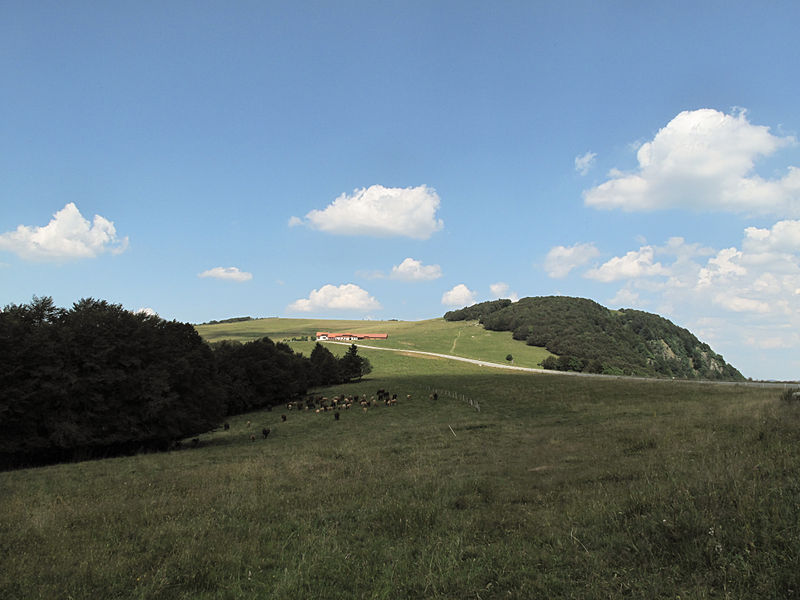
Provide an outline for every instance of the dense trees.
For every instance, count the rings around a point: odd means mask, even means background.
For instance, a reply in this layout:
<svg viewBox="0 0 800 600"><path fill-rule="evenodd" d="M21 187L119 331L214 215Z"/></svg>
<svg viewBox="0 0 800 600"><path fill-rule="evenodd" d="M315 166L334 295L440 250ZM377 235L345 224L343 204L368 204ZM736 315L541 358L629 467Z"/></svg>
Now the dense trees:
<svg viewBox="0 0 800 600"><path fill-rule="evenodd" d="M476 304L460 309L449 311L443 317L449 321L472 320L481 320L484 316L497 311L512 304L511 299L500 299Z"/></svg>
<svg viewBox="0 0 800 600"><path fill-rule="evenodd" d="M94 299L83 299L68 309L56 308L51 298L35 298L28 305L8 305L0 314L0 466L60 460L168 447L172 442L212 429L228 415L287 402L305 393L309 387L355 380L369 372L369 362L358 356L354 345L341 360L317 343L310 359L294 352L288 345L265 338L247 343L223 342L209 347L191 325L125 310L121 306Z"/></svg>
<svg viewBox="0 0 800 600"><path fill-rule="evenodd" d="M514 338L535 346L544 347L559 357L547 359L542 366L551 369L599 373L729 380L742 380L743 376L707 345L701 342L688 331L657 315L632 309L612 311L590 300L578 298L556 297L521 298L516 304L509 301L493 301L446 313L446 320L461 320L475 314L486 329L498 331L511 331Z"/></svg>
<svg viewBox="0 0 800 600"><path fill-rule="evenodd" d="M305 393L310 384L310 365L308 359L294 352L287 344L274 342L267 337L242 344L238 342L219 342L213 346L221 380L226 390L226 414L236 414L287 402Z"/></svg>
<svg viewBox="0 0 800 600"><path fill-rule="evenodd" d="M164 448L173 440L212 428L224 415L224 391L219 382L212 352L191 326L125 310L119 306L91 299L82 300L68 310L54 308L51 298L34 298L32 304L6 307L0 314L0 352L3 364L0 370L0 416L3 432L0 442L0 461L13 455L48 460L64 458L78 454L114 453L143 448Z"/></svg>

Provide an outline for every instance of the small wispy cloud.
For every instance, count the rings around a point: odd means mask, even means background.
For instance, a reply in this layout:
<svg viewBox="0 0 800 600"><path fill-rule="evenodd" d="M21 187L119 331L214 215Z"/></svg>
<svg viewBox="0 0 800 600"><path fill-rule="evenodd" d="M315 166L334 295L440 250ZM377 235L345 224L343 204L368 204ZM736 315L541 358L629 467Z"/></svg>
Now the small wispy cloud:
<svg viewBox="0 0 800 600"><path fill-rule="evenodd" d="M586 152L585 154L575 157L574 162L574 169L583 176L587 175L590 169L594 166L597 154L593 152Z"/></svg>
<svg viewBox="0 0 800 600"><path fill-rule="evenodd" d="M564 278L574 269L587 263L600 254L598 250L593 243L577 243L569 247L561 246L555 246L548 253L545 259L544 268L549 277L554 278Z"/></svg>
<svg viewBox="0 0 800 600"><path fill-rule="evenodd" d="M434 280L442 277L442 271L440 265L423 265L421 261L409 257L405 259L398 265L392 267L390 278L406 281L423 281Z"/></svg>
<svg viewBox="0 0 800 600"><path fill-rule="evenodd" d="M254 277L251 273L243 271L236 267L215 267L198 274L198 277L203 278L210 278L240 282L250 281Z"/></svg>

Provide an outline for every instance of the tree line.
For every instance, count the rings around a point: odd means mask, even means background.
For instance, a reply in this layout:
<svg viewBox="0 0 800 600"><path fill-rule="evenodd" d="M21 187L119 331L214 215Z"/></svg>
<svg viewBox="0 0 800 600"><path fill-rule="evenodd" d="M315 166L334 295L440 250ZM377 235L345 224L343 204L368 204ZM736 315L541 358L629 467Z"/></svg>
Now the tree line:
<svg viewBox="0 0 800 600"><path fill-rule="evenodd" d="M133 452L143 449L166 449L177 440L213 429L227 416L284 403L304 395L310 387L343 383L361 378L372 369L354 345L340 359L318 343L308 358L293 351L289 345L265 338L245 343L223 341L209 346L191 325L142 313L133 313L115 304L89 298L75 303L70 309L56 307L51 297L35 298L28 304L7 305L0 314L0 467Z"/></svg>
<svg viewBox="0 0 800 600"><path fill-rule="evenodd" d="M478 304L444 314L446 320L478 319L487 330L512 332L513 338L534 346L543 347L557 356L546 359L541 366L549 369L611 374L720 380L744 380L742 374L687 330L658 315L631 309L611 310L589 299L553 296L524 298L513 303L509 300L499 300Z"/></svg>

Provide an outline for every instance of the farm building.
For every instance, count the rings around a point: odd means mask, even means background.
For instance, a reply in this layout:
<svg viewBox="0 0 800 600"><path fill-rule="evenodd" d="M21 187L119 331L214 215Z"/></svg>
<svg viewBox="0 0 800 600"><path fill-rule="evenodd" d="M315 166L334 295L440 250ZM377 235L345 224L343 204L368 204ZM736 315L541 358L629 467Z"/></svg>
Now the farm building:
<svg viewBox="0 0 800 600"><path fill-rule="evenodd" d="M384 340L388 338L388 334L383 333L375 334L336 333L325 332L316 332L316 341L332 340L339 341L350 341L373 340Z"/></svg>

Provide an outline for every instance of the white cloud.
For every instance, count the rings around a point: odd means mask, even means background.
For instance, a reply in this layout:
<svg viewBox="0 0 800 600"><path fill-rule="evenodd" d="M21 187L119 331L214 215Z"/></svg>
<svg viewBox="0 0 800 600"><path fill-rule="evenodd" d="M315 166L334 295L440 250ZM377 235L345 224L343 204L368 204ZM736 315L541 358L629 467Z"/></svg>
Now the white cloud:
<svg viewBox="0 0 800 600"><path fill-rule="evenodd" d="M709 259L707 266L700 270L696 287L701 288L709 286L716 279L729 279L746 275L748 270L741 265L742 256L742 252L733 247L719 251L715 257Z"/></svg>
<svg viewBox="0 0 800 600"><path fill-rule="evenodd" d="M211 278L241 282L247 281L252 279L253 275L248 272L241 271L236 267L215 267L198 274L198 277L205 278Z"/></svg>
<svg viewBox="0 0 800 600"><path fill-rule="evenodd" d="M598 249L591 243L578 243L570 247L560 246L553 247L548 253L546 257L544 266L547 273L551 278L561 278L565 277L575 268L583 265L599 255Z"/></svg>
<svg viewBox="0 0 800 600"><path fill-rule="evenodd" d="M441 300L442 304L448 306L457 306L461 307L475 304L476 300L476 292L472 291L464 284L457 284L450 290L444 293Z"/></svg>
<svg viewBox="0 0 800 600"><path fill-rule="evenodd" d="M490 289L491 293L494 298L504 298L512 300L512 302L516 302L520 298L516 292L508 292L509 288L508 284L504 282L498 282L490 285Z"/></svg>
<svg viewBox="0 0 800 600"><path fill-rule="evenodd" d="M22 258L32 260L63 260L95 257L107 251L117 254L122 252L128 247L128 238L118 239L114 223L96 214L92 223L84 218L74 203L67 203L65 207L54 214L50 222L44 226L31 226L19 225L16 230L0 234L0 249L14 252Z"/></svg>
<svg viewBox="0 0 800 600"><path fill-rule="evenodd" d="M800 281L800 263L794 254L759 252L763 247L750 247L752 227L745 231L742 250L733 247L720 250L696 271L694 285L686 286L687 290L678 290L674 286L667 292L686 300L690 300L702 307L709 297L714 304L728 311L755 315L763 317L762 325L770 324L762 333L764 337L773 337L774 329L787 326L800 327L800 303L796 291Z"/></svg>
<svg viewBox="0 0 800 600"><path fill-rule="evenodd" d="M311 290L308 298L301 298L289 305L288 310L299 312L310 312L314 310L330 309L343 310L372 310L381 308L380 303L365 290L354 284L345 284L338 286L327 284L318 289Z"/></svg>
<svg viewBox="0 0 800 600"><path fill-rule="evenodd" d="M390 277L396 279L407 281L418 281L435 280L442 276L441 266L437 265L424 265L419 261L409 257L403 260L399 265L393 266Z"/></svg>
<svg viewBox="0 0 800 600"><path fill-rule="evenodd" d="M642 144L637 151L638 169L631 173L614 170L609 173L609 180L584 192L585 203L590 206L610 209L617 208L628 211L682 208L782 215L800 215L800 169L790 166L785 176L767 181L753 172L756 159L771 155L782 147L796 143L793 137L779 137L771 134L768 127L750 124L744 111L728 115L710 108L681 112L656 134L652 141Z"/></svg>
<svg viewBox="0 0 800 600"><path fill-rule="evenodd" d="M637 251L630 251L622 257L614 257L599 267L586 272L584 276L591 279L595 279L604 282L609 282L618 280L663 275L669 275L668 271L659 263L654 263L654 248L650 246L643 246Z"/></svg>
<svg viewBox="0 0 800 600"><path fill-rule="evenodd" d="M435 217L441 200L434 190L424 185L410 188L387 188L380 185L374 185L365 189L357 189L350 195L342 194L323 210L313 210L306 214L306 221L311 227L330 233L345 235L364 235L377 237L402 236L418 239L427 239L444 226L442 220ZM293 218L289 224L298 223Z"/></svg>
<svg viewBox="0 0 800 600"><path fill-rule="evenodd" d="M149 316L158 316L158 313L153 309L149 307L142 307L133 312L135 313L133 314L143 314Z"/></svg>
<svg viewBox="0 0 800 600"><path fill-rule="evenodd" d="M764 229L753 227L745 228L745 238L743 242L743 249L749 252L757 253L770 252L783 252L796 253L800 252L800 220L785 220L777 223L770 229Z"/></svg>
<svg viewBox="0 0 800 600"><path fill-rule="evenodd" d="M576 171L585 176L594 165L597 154L592 152L586 152L585 154L575 157L574 162L574 166Z"/></svg>
<svg viewBox="0 0 800 600"><path fill-rule="evenodd" d="M796 345L797 341L796 337L788 336L789 337L777 336L769 337L751 336L746 339L747 345L764 350L786 349Z"/></svg>
<svg viewBox="0 0 800 600"><path fill-rule="evenodd" d="M711 248L707 247L697 243L688 244L683 237L670 237L665 245L656 247L656 254L663 254L676 256L678 260L688 260L698 256L707 256L712 255L716 252Z"/></svg>
<svg viewBox="0 0 800 600"><path fill-rule="evenodd" d="M491 293L494 297L500 298L507 292L509 288L508 284L501 282L490 285L490 289Z"/></svg>
<svg viewBox="0 0 800 600"><path fill-rule="evenodd" d="M766 313L770 312L770 307L768 303L750 298L745 298L737 296L733 296L725 293L721 293L716 295L713 299L714 303L728 310L736 312Z"/></svg>
<svg viewBox="0 0 800 600"><path fill-rule="evenodd" d="M640 298L639 294L626 287L619 290L617 294L612 298L608 300L609 305L613 307L627 308L634 307L642 307L644 304Z"/></svg>
<svg viewBox="0 0 800 600"><path fill-rule="evenodd" d="M293 227L301 225L304 222L300 218L296 216L291 216L288 222L288 227Z"/></svg>
<svg viewBox="0 0 800 600"><path fill-rule="evenodd" d="M358 278L371 279L384 279L387 277L384 271L378 270L357 270L355 274Z"/></svg>

